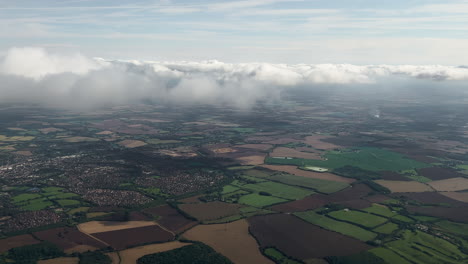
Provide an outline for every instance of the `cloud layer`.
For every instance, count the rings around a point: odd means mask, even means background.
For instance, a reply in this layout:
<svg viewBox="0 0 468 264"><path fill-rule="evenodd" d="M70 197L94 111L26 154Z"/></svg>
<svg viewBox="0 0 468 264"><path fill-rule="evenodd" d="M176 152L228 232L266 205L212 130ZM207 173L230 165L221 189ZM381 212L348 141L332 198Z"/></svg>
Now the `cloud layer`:
<svg viewBox="0 0 468 264"><path fill-rule="evenodd" d="M345 64L301 64L295 65L256 63L233 64L216 61L190 62L109 61L103 59L89 58L79 54L52 54L41 48L11 48L0 61L0 102L11 102L36 103L61 107L76 107L83 108L140 102L146 100L162 102L190 104L194 103L227 104L243 108L247 108L260 100L278 100L282 91L299 87L312 90L323 85L331 85L345 87L373 86L377 90L380 84L387 86L393 82L400 84L424 80L435 86L443 86L449 83L468 82L468 68L462 67L431 65L418 66L408 65L374 65L360 66Z"/></svg>

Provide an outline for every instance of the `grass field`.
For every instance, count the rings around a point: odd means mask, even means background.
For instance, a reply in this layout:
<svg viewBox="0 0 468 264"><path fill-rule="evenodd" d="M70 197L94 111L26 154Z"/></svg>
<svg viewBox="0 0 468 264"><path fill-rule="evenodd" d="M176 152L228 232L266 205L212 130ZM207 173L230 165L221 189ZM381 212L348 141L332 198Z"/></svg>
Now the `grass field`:
<svg viewBox="0 0 468 264"><path fill-rule="evenodd" d="M281 198L294 200L303 198L314 193L312 190L305 189L274 182L268 181L266 182L262 182L254 184L247 184L241 187L245 189L256 192L266 192L274 196Z"/></svg>
<svg viewBox="0 0 468 264"><path fill-rule="evenodd" d="M394 232L394 231L398 229L398 225L397 225L393 223L387 223L385 224L380 226L372 230L378 233L385 234L390 234Z"/></svg>
<svg viewBox="0 0 468 264"><path fill-rule="evenodd" d="M30 194L31 193L24 193L26 194L22 194L12 197L13 202L15 203L19 203L25 201L36 199L41 197L41 195L39 194L34 193Z"/></svg>
<svg viewBox="0 0 468 264"><path fill-rule="evenodd" d="M376 204L373 204L371 207L364 209L364 211L375 214L380 215L386 217L391 217L396 215L397 213L392 212L388 207Z"/></svg>
<svg viewBox="0 0 468 264"><path fill-rule="evenodd" d="M312 211L308 211L306 212L301 212L295 213L295 215L306 221L319 226L326 229L333 231L356 238L363 241L369 241L374 239L377 235L374 233L354 225L332 219L323 215L318 214Z"/></svg>
<svg viewBox="0 0 468 264"><path fill-rule="evenodd" d="M371 228L384 223L388 220L387 219L382 217L377 216L367 213L356 211L350 210L348 211L342 210L338 211L336 211L329 213L329 215L336 219L350 222Z"/></svg>
<svg viewBox="0 0 468 264"><path fill-rule="evenodd" d="M439 221L441 222L437 222L436 225L449 232L455 234L466 236L468 236L468 224L459 223L448 221Z"/></svg>
<svg viewBox="0 0 468 264"><path fill-rule="evenodd" d="M377 148L372 148L368 148L348 149L347 150L327 152L324 156L325 160L288 159L281 159L267 158L265 163L274 164L283 164L294 165L302 167L307 166L314 166L331 169L334 169L346 166L351 166L358 167L365 170L376 171L399 171L411 169L429 167L430 165L407 158L400 154L393 152Z"/></svg>
<svg viewBox="0 0 468 264"><path fill-rule="evenodd" d="M64 206L70 206L79 205L80 203L80 202L76 200L64 199L63 200L59 200L55 201L58 202L60 206L66 207Z"/></svg>
<svg viewBox="0 0 468 264"><path fill-rule="evenodd" d="M319 192L324 193L333 193L341 190L349 186L349 184L342 182L338 182L309 178L298 176L286 174L279 175L275 175L268 178L269 179L280 182L290 185L303 186L301 187L311 188Z"/></svg>
<svg viewBox="0 0 468 264"><path fill-rule="evenodd" d="M53 205L53 203L43 198L37 198L39 199L29 200L20 204L16 204L18 205L22 208L21 209L28 211L34 211L41 210Z"/></svg>
<svg viewBox="0 0 468 264"><path fill-rule="evenodd" d="M282 253L274 248L268 248L264 249L264 254L275 261L275 263L284 264L300 264L303 262L300 262L290 259Z"/></svg>
<svg viewBox="0 0 468 264"><path fill-rule="evenodd" d="M399 215L395 216L394 216L391 218L402 222L410 223L415 221L413 220L412 219L405 216Z"/></svg>
<svg viewBox="0 0 468 264"><path fill-rule="evenodd" d="M413 232L409 231L405 231L403 238L398 240L387 243L385 246L414 263L423 264L430 264L451 263L456 264L465 262L462 260L468 258L468 256L462 253L457 246L447 241L419 231Z"/></svg>
<svg viewBox="0 0 468 264"><path fill-rule="evenodd" d="M233 192L239 190L239 188L231 185L227 185L223 187L222 194L225 194Z"/></svg>
<svg viewBox="0 0 468 264"><path fill-rule="evenodd" d="M248 205L256 207L263 207L279 203L286 202L287 200L281 198L270 196L263 196L256 193L252 193L252 194L245 195L241 197L240 198L238 202L242 204Z"/></svg>
<svg viewBox="0 0 468 264"><path fill-rule="evenodd" d="M388 249L382 247L378 247L380 248L377 248L370 250L370 252L383 259L386 263L405 264L412 264L394 252Z"/></svg>

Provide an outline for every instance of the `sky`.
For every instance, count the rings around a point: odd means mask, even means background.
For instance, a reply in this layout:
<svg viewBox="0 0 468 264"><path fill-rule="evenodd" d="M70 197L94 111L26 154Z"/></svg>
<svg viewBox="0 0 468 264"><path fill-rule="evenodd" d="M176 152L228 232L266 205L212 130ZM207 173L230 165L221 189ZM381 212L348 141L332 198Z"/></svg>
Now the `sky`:
<svg viewBox="0 0 468 264"><path fill-rule="evenodd" d="M468 65L468 0L397 0L387 1L365 0L244 0L222 1L200 0L138 0L134 1L114 0L0 0L0 56L6 56L12 47L39 47L51 52L81 54L113 60L190 61L217 60L231 63L252 62L299 64L345 63L358 65L379 64L399 65L403 64L420 65Z"/></svg>

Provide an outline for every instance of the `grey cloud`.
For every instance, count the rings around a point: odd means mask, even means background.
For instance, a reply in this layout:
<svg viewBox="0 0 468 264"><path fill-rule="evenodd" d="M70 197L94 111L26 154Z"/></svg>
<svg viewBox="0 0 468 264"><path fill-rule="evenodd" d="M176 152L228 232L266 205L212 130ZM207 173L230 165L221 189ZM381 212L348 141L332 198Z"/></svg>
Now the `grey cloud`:
<svg viewBox="0 0 468 264"><path fill-rule="evenodd" d="M321 85L330 85L355 89L361 85L373 85L377 90L380 83L387 88L396 79L395 83L424 81L437 85L441 83L468 81L468 69L461 67L430 65L423 66L403 65L374 65L360 66L345 64L302 64L296 65L256 63L233 64L216 61L191 62L111 61L94 58L88 58L79 54L70 54L66 55L52 54L41 48L13 48L7 52L5 57L0 60L0 102L13 102L38 103L52 106L85 108L137 102L144 100L163 102L190 104L194 103L227 104L243 108L248 108L260 100L279 101L281 92L298 87L312 89Z"/></svg>

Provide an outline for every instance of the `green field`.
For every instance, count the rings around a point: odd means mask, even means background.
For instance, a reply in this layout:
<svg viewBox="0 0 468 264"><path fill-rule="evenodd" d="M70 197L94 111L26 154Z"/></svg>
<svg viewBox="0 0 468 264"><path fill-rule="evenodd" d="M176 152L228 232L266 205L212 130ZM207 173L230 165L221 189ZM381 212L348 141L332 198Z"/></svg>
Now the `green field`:
<svg viewBox="0 0 468 264"><path fill-rule="evenodd" d="M53 203L43 198L37 198L39 199L30 200L16 205L18 205L22 208L21 209L28 211L34 211L41 210L53 205Z"/></svg>
<svg viewBox="0 0 468 264"><path fill-rule="evenodd" d="M225 194L233 192L239 190L239 188L231 185L227 185L223 187L222 194Z"/></svg>
<svg viewBox="0 0 468 264"><path fill-rule="evenodd" d="M386 263L393 264L393 263L398 264L412 264L394 252L388 249L381 247L377 248L375 248L369 251L370 252L379 257L383 259Z"/></svg>
<svg viewBox="0 0 468 264"><path fill-rule="evenodd" d="M400 215L396 215L398 216L391 217L392 219L407 223L410 223L415 221L410 218L405 216Z"/></svg>
<svg viewBox="0 0 468 264"><path fill-rule="evenodd" d="M275 261L275 263L282 264L300 264L302 263L291 259L290 259L282 253L274 248L268 248L264 249L264 254Z"/></svg>
<svg viewBox="0 0 468 264"><path fill-rule="evenodd" d="M268 178L269 179L280 182L290 185L300 186L313 189L319 192L324 193L333 193L341 190L349 186L349 184L341 182L337 182L324 180L309 178L298 176L286 174L281 174L277 175L274 175Z"/></svg>
<svg viewBox="0 0 468 264"><path fill-rule="evenodd" d="M448 221L439 221L441 222L437 222L436 225L445 230L451 233L460 235L464 236L468 236L468 224L459 223Z"/></svg>
<svg viewBox="0 0 468 264"><path fill-rule="evenodd" d="M68 206L72 206L81 204L80 203L80 202L76 200L64 199L63 200L59 200L55 201L60 204L59 205L63 207Z"/></svg>
<svg viewBox="0 0 468 264"><path fill-rule="evenodd" d="M78 207L80 208L75 208L68 211L67 213L71 215L76 214L74 213L86 212L91 208L89 207Z"/></svg>
<svg viewBox="0 0 468 264"><path fill-rule="evenodd" d="M411 169L429 167L430 165L407 158L401 154L389 151L383 149L366 147L367 148L348 149L346 150L329 152L324 155L325 160L290 159L281 159L267 158L265 163L274 164L280 164L295 165L300 167L309 166L316 166L330 169L334 169L346 166L358 167L365 170L374 171L399 171Z"/></svg>
<svg viewBox="0 0 468 264"><path fill-rule="evenodd" d="M305 197L314 193L312 190L303 189L303 188L296 187L274 182L268 181L266 182L262 182L254 184L247 184L242 186L243 189L245 189L256 192L265 192L277 197L293 200L302 199Z"/></svg>
<svg viewBox="0 0 468 264"><path fill-rule="evenodd" d="M359 227L348 223L335 220L330 218L323 215L318 214L312 211L305 212L298 212L294 214L306 221L319 226L326 229L333 231L356 238L363 241L368 241L372 240L377 236L375 233L371 232Z"/></svg>
<svg viewBox="0 0 468 264"><path fill-rule="evenodd" d="M398 225L393 223L387 223L385 224L380 226L372 230L378 233L385 234L390 234L397 230L398 230Z"/></svg>
<svg viewBox="0 0 468 264"><path fill-rule="evenodd" d="M255 177L265 178L270 176L271 174L267 172L262 170L252 169L253 170L248 170L244 172L245 175Z"/></svg>
<svg viewBox="0 0 468 264"><path fill-rule="evenodd" d="M386 217L391 217L396 215L397 213L392 212L388 207L376 204L374 204L370 207L365 209L362 209L367 212L379 215Z"/></svg>
<svg viewBox="0 0 468 264"><path fill-rule="evenodd" d="M41 197L41 195L40 194L32 193L33 194L27 193L23 193L25 194L22 194L12 197L13 202L15 203L19 203L25 201L36 199Z"/></svg>
<svg viewBox="0 0 468 264"><path fill-rule="evenodd" d="M385 218L381 217L370 214L357 211L349 210L350 211L341 210L339 211L335 211L328 214L328 215L339 220L347 221L367 227L371 228L377 226L386 222L388 220Z"/></svg>
<svg viewBox="0 0 468 264"><path fill-rule="evenodd" d="M254 193L246 195L245 195L240 198L238 202L238 203L243 204L244 204L256 207L263 207L279 203L286 202L287 200L271 196L264 196Z"/></svg>
<svg viewBox="0 0 468 264"><path fill-rule="evenodd" d="M403 238L398 240L387 243L385 246L398 254L411 261L418 264L430 264L451 263L456 264L467 262L462 259L466 259L468 256L462 253L457 246L443 239L418 231L413 232L409 231L405 231Z"/></svg>

